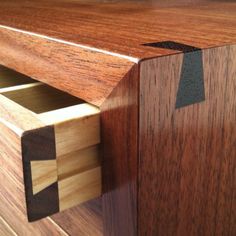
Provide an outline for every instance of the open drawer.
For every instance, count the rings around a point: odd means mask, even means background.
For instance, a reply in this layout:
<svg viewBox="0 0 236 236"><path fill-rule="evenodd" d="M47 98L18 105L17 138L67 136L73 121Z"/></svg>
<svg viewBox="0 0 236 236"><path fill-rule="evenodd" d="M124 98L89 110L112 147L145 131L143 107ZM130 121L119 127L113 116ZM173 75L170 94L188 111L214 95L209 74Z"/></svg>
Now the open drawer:
<svg viewBox="0 0 236 236"><path fill-rule="evenodd" d="M0 67L0 137L1 179L0 185L10 185L11 183L3 183L4 175L8 176L11 175L13 179L19 180L24 184L17 186L7 186L11 191L7 194L15 194L17 197L17 191L24 191L25 201L19 200L16 205L21 209L25 208L29 221L34 221L97 197L101 195L101 167L99 157L100 129L99 109L63 92L2 67ZM4 191L2 187L0 191Z"/></svg>

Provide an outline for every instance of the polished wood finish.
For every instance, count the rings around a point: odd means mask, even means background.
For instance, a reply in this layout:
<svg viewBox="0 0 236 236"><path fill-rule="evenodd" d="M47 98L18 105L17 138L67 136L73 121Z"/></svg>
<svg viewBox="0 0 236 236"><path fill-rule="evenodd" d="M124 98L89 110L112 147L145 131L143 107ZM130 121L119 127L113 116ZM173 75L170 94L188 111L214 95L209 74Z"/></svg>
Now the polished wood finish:
<svg viewBox="0 0 236 236"><path fill-rule="evenodd" d="M126 3L122 2L112 3L87 3L64 0L52 1L48 0L43 2L37 3L25 0L21 1L21 7L19 7L19 2L11 1L2 1L0 12L0 19L1 25L10 27L64 41L77 44L79 49L88 46L88 61L93 50L100 49L138 59L175 54L172 50L154 49L147 48L141 44L150 42L171 40L176 41L202 48L208 48L224 44L234 43L235 29L235 3L219 2L206 3L201 5L169 8L153 4L148 4L144 2L138 3ZM21 40L21 36L30 37L27 33L14 32L20 37L17 38L19 46ZM2 34L5 35L13 33L13 31L2 28ZM47 45L45 53L52 49ZM54 28L56 24L62 22L59 27ZM38 41L38 48L43 42ZM32 36L35 40L40 37ZM99 64L96 64L99 73ZM97 54L93 51L95 58ZM14 49L18 49L16 44ZM106 65L105 60L102 64ZM49 39L49 42L55 42ZM108 78L99 78L105 80ZM111 68L107 67L110 72Z"/></svg>
<svg viewBox="0 0 236 236"><path fill-rule="evenodd" d="M139 214L140 235L235 235L236 231L235 224L235 213L236 201L235 196L236 178L235 174L236 138L235 122L236 118L236 99L235 95L236 83L236 62L235 58L236 52L236 46L227 46L218 48L203 50L203 60L205 91L206 96L205 101L189 106L176 109L175 105L182 63L183 55L171 56L144 61L141 65L140 86L141 90L140 127L140 138L139 143L140 147L139 182Z"/></svg>
<svg viewBox="0 0 236 236"><path fill-rule="evenodd" d="M9 226L7 222L0 216L0 235L9 236L17 236L13 229Z"/></svg>
<svg viewBox="0 0 236 236"><path fill-rule="evenodd" d="M0 64L4 65L28 75L38 80L65 91L95 105L101 105L114 88L119 82L134 63L127 60L107 54L104 54L95 50L86 49L76 46L26 34L6 29L0 27ZM89 70L90 67L96 65L96 69ZM36 44L38 48L34 48ZM50 53L50 61L48 59ZM9 60L5 61L7 57Z"/></svg>
<svg viewBox="0 0 236 236"><path fill-rule="evenodd" d="M137 157L138 153L138 75L139 67L137 65L128 73L118 86L112 93L103 105L101 109L101 125L103 145L103 193L104 235L137 235L137 195L138 161Z"/></svg>
<svg viewBox="0 0 236 236"><path fill-rule="evenodd" d="M30 224L28 223L25 208L25 201L24 184L23 177L21 153L20 146L20 142L18 136L4 125L0 121L0 128L2 133L6 133L9 135L5 136L0 135L0 164L0 186L1 184L0 193L0 211L1 215L8 224L14 231L18 235L24 235L26 234L31 235L35 234L42 235L47 235L50 231L53 235L62 236L67 236L66 232L62 229L55 223L48 219L44 219Z"/></svg>
<svg viewBox="0 0 236 236"><path fill-rule="evenodd" d="M25 190L26 202L26 210L29 221L35 221L57 212L64 210L95 198L101 195L101 164L98 145L100 142L100 122L99 109L89 104L78 104L83 101L72 96L40 83L21 85L22 81L19 79L19 85L7 88L3 82L4 91L0 96L0 109L1 115L0 120L2 125L6 127L1 133L2 138L7 140L9 138L18 151L18 158L22 160L23 168L19 167L18 172L24 175L24 179L21 180L24 187L21 191ZM3 173L7 171L8 162L4 159L3 164ZM11 157L11 148L7 148L4 155ZM21 202L19 197L18 201L19 207L25 208L25 201ZM12 131L16 135L16 139L10 139ZM37 116L38 112L44 112ZM70 106L64 109L63 106ZM8 81L12 80L9 76ZM10 185L10 180L7 185Z"/></svg>
<svg viewBox="0 0 236 236"><path fill-rule="evenodd" d="M71 0L44 0L39 2L3 0L0 7L0 64L4 65L40 81L67 92L100 108L102 142L101 146L103 186L103 197L47 219L59 225L60 229L70 235L106 235L110 236L163 235L235 235L235 160L235 130L231 122L235 119L235 97L233 93L235 72L235 59L232 54L236 40L236 4L232 2L205 2L201 4L174 6L179 4L172 1L151 3L87 3ZM176 106L176 100L180 85L184 61L190 56L192 66L196 63L193 55L203 55L204 95L188 106L180 107ZM150 46L151 43L170 42L197 49L193 54L187 53L181 48ZM48 114L38 115L53 125L55 119L60 121L60 114L53 118ZM8 224L17 232L23 232L9 219ZM21 117L15 117L17 124L22 124L24 112ZM29 232L38 231L38 226L34 229L30 227ZM24 221L20 219L20 223L26 228ZM73 157L68 166L75 162ZM10 112L7 117L11 119Z"/></svg>
<svg viewBox="0 0 236 236"><path fill-rule="evenodd" d="M153 42L171 40L195 46L201 48L210 48L222 45L228 45L234 43L236 21L234 16L235 10L235 3L211 3L195 6L166 8L151 4L116 3L92 4L66 0L52 1L48 0L39 3L23 0L19 1L1 1L0 14L0 63L58 88L68 92L95 105L101 106L113 89L131 68L135 64L145 58L170 55L178 52L167 49L145 47L143 44Z"/></svg>
<svg viewBox="0 0 236 236"><path fill-rule="evenodd" d="M101 199L99 198L88 202L76 207L71 208L65 211L61 214L56 214L51 217L53 220L55 222L64 230L70 235L99 236L103 236L103 229L102 212L102 208Z"/></svg>

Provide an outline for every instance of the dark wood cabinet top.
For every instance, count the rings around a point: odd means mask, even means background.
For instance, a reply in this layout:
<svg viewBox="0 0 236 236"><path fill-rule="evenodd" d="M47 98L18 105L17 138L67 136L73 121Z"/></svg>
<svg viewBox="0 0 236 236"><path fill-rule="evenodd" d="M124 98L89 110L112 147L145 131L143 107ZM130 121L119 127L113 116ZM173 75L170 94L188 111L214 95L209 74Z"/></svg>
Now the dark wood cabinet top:
<svg viewBox="0 0 236 236"><path fill-rule="evenodd" d="M166 41L175 41L204 49L235 43L236 39L236 3L204 3L200 5L169 7L158 6L158 4L139 3L82 3L71 0L57 1L39 1L32 3L32 1L16 1L2 0L0 7L0 24L6 26L53 38L75 44L82 47L86 46L97 49L105 50L111 53L118 53L133 58L134 61L145 58L177 53L172 50L156 48L152 48L142 45L148 43Z"/></svg>
<svg viewBox="0 0 236 236"><path fill-rule="evenodd" d="M157 3L86 3L70 0L46 0L34 2L25 0L18 1L8 0L2 0L0 6L0 64L4 65L70 93L96 105L100 106L115 87L134 65L145 59L181 53L185 50L194 49L204 49L234 44L236 40L236 3L230 2L214 2L182 6L164 6ZM182 48L183 44L188 48Z"/></svg>

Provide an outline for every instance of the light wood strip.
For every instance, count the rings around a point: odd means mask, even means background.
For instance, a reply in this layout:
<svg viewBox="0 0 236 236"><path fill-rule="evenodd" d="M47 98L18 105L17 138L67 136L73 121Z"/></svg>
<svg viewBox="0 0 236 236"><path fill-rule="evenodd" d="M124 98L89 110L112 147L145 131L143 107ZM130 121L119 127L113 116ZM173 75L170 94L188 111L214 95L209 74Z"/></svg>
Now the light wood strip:
<svg viewBox="0 0 236 236"><path fill-rule="evenodd" d="M29 111L25 109L21 106L13 101L10 100L4 96L0 94L0 122L12 130L20 136L21 136L24 131L35 129L45 126L37 117L36 115Z"/></svg>
<svg viewBox="0 0 236 236"><path fill-rule="evenodd" d="M31 161L31 168L33 189L33 193L36 194L58 180L67 183L72 181L78 174L89 173L88 171L100 166L98 146L94 146L89 148L83 149L57 158L57 164L56 160L38 161ZM81 197L76 195L74 197L74 201L81 201ZM91 172L91 176L87 175L87 179L93 178L93 172ZM101 181L101 176L97 175L97 181ZM72 189L77 187L72 185ZM73 189L69 190L73 192ZM84 201L91 199L85 199Z"/></svg>
<svg viewBox="0 0 236 236"><path fill-rule="evenodd" d="M0 216L0 235L5 236L17 236L17 234L15 232L5 220Z"/></svg>
<svg viewBox="0 0 236 236"><path fill-rule="evenodd" d="M47 125L52 125L52 124L64 122L64 121L73 119L78 118L80 118L97 114L101 113L100 112L100 111L97 107L87 103L83 103L78 105L68 107L61 109L51 111L39 114L38 117Z"/></svg>
<svg viewBox="0 0 236 236"><path fill-rule="evenodd" d="M83 173L100 165L99 153L98 146L93 146L88 148L76 151L63 156L57 157L57 161L55 160L31 161L31 169L32 177L33 193L36 194L58 180L61 181L71 177L75 176L80 173Z"/></svg>
<svg viewBox="0 0 236 236"><path fill-rule="evenodd" d="M12 100L31 111L35 113L40 113L49 111L74 105L82 103L81 102L81 100L77 98L65 93L61 91L46 85L42 85L44 86L36 86L23 89L19 91L11 91L3 93L2 94L11 100Z"/></svg>
<svg viewBox="0 0 236 236"><path fill-rule="evenodd" d="M78 119L74 119L58 124L55 125L55 130L56 148L57 156L62 156L71 152L91 146L100 143L100 118L99 114L95 114L87 117L83 117Z"/></svg>
<svg viewBox="0 0 236 236"><path fill-rule="evenodd" d="M97 197L101 195L101 167L97 167L92 169L76 175L65 179L58 182L59 193L60 211L61 211L74 206L81 203Z"/></svg>
<svg viewBox="0 0 236 236"><path fill-rule="evenodd" d="M56 182L58 178L57 175L57 164L56 160L44 160L42 161L31 161L31 168L32 180L33 190L33 194L36 194L47 187Z"/></svg>
<svg viewBox="0 0 236 236"><path fill-rule="evenodd" d="M59 180L61 180L73 175L77 174L82 172L93 168L100 165L99 152L99 147L97 146L93 146L88 148L76 151L72 153L66 154L67 155L57 157L58 171L58 176Z"/></svg>
<svg viewBox="0 0 236 236"><path fill-rule="evenodd" d="M3 88L0 88L0 93L2 93L14 91L18 91L22 89L25 89L34 87L39 86L44 84L40 82L35 82L33 83L20 85ZM0 80L1 82L1 78Z"/></svg>

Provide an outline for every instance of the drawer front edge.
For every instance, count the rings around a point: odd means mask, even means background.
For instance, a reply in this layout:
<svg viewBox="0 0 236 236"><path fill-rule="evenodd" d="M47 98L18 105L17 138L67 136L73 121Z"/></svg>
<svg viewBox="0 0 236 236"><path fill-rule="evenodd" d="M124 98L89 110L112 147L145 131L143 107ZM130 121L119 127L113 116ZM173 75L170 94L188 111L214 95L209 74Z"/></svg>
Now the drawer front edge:
<svg viewBox="0 0 236 236"><path fill-rule="evenodd" d="M31 222L46 217L55 213L59 212L58 182L56 181L40 191L35 194L33 193L32 172L31 164L33 160L42 163L48 160L55 160L56 165L56 156L55 135L54 126L47 126L42 128L25 132L21 139L22 150L23 168L26 200L28 220ZM57 173L54 177L57 178Z"/></svg>

